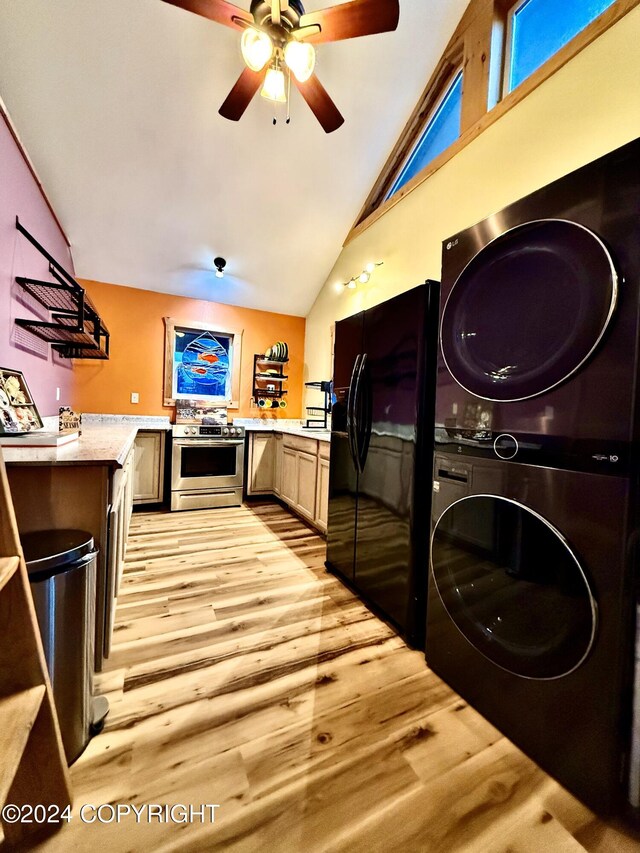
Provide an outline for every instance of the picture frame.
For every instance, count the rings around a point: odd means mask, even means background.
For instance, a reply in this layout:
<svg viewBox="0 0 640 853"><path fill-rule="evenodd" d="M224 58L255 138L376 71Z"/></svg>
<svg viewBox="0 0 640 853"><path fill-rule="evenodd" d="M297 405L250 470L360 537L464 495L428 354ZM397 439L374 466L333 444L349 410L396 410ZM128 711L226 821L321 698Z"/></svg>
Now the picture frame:
<svg viewBox="0 0 640 853"><path fill-rule="evenodd" d="M217 326L200 322L180 321L165 316L164 406L175 406L182 401L196 402L202 407L224 407L234 409L239 407L242 330L223 330Z"/></svg>
<svg viewBox="0 0 640 853"><path fill-rule="evenodd" d="M0 435L15 435L43 428L43 423L28 387L23 373L18 370L0 367Z"/></svg>

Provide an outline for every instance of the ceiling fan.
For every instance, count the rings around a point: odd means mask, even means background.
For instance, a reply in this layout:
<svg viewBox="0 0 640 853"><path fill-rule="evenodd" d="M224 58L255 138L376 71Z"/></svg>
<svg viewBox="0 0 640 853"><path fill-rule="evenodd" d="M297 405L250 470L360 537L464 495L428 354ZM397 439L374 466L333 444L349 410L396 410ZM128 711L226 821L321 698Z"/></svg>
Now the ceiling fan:
<svg viewBox="0 0 640 853"><path fill-rule="evenodd" d="M315 74L315 49L312 45L395 30L399 19L399 0L352 0L317 12L305 13L300 0L251 0L250 10L246 11L225 0L163 0L168 3L243 32L241 40L242 55L247 65L219 110L223 117L237 122L260 87L264 96L275 101L287 101L285 70L292 79L325 131L331 133L343 124L344 119Z"/></svg>

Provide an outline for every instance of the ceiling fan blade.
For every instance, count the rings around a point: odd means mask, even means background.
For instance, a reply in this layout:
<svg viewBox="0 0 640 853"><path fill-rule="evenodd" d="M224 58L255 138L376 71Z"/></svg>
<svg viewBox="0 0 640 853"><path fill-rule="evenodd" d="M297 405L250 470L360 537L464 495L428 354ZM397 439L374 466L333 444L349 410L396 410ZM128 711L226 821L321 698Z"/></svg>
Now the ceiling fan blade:
<svg viewBox="0 0 640 853"><path fill-rule="evenodd" d="M237 29L244 29L238 21L244 21L248 24L253 24L253 17L248 11L244 10L225 0L163 0L165 2L213 21Z"/></svg>
<svg viewBox="0 0 640 853"><path fill-rule="evenodd" d="M396 30L399 19L399 0L351 0L340 5L302 15L299 24L300 28L316 25L321 27L321 33L308 36L305 40L310 43L323 43Z"/></svg>
<svg viewBox="0 0 640 853"><path fill-rule="evenodd" d="M300 83L292 73L291 78L299 90L326 133L331 133L340 127L345 122L343 117L315 74L310 77L306 82Z"/></svg>
<svg viewBox="0 0 640 853"><path fill-rule="evenodd" d="M253 97L263 82L266 75L267 67L259 72L255 72L246 67L219 110L219 114L225 118L234 121L238 121L242 116Z"/></svg>

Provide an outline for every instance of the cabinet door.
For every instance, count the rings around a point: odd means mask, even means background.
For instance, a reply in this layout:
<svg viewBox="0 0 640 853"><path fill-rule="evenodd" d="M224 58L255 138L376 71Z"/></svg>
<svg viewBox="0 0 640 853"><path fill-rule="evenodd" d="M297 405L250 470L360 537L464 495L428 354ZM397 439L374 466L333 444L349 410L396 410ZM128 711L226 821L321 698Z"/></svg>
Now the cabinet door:
<svg viewBox="0 0 640 853"><path fill-rule="evenodd" d="M251 495L260 494L267 494L273 491L275 453L275 439L273 433L252 433L250 437L249 476L249 484L246 492Z"/></svg>
<svg viewBox="0 0 640 853"><path fill-rule="evenodd" d="M273 437L274 439L274 467L273 490L277 496L281 496L282 484L282 453L283 445L282 434L276 432Z"/></svg>
<svg viewBox="0 0 640 853"><path fill-rule="evenodd" d="M124 499L125 513L125 547L128 536L133 507L135 483L135 464L136 454L134 445L125 464L126 472L125 495Z"/></svg>
<svg viewBox="0 0 640 853"><path fill-rule="evenodd" d="M164 431L138 432L135 441L135 469L133 492L133 503L160 503L163 499L164 437Z"/></svg>
<svg viewBox="0 0 640 853"><path fill-rule="evenodd" d="M297 495L296 508L299 513L313 521L315 518L316 496L316 486L318 462L317 456L306 453L297 452Z"/></svg>
<svg viewBox="0 0 640 853"><path fill-rule="evenodd" d="M329 473L330 467L329 460L320 458L318 462L316 497L316 508L315 523L317 528L326 533L327 529L328 513L329 483Z"/></svg>
<svg viewBox="0 0 640 853"><path fill-rule="evenodd" d="M128 502L130 471L125 470L119 499L117 539L117 555L116 566L117 572L115 592L116 599L119 590L123 572L126 547L126 541L128 533Z"/></svg>
<svg viewBox="0 0 640 853"><path fill-rule="evenodd" d="M119 574L121 522L120 518L121 502L119 495L109 509L108 520L107 558L106 560L105 622L102 654L98 657L102 660L102 655L107 659L110 654L112 637L114 626L118 589L118 578Z"/></svg>
<svg viewBox="0 0 640 853"><path fill-rule="evenodd" d="M295 451L283 446L281 459L282 461L281 484L281 499L297 507L298 499L298 477L297 473L298 463L298 453Z"/></svg>

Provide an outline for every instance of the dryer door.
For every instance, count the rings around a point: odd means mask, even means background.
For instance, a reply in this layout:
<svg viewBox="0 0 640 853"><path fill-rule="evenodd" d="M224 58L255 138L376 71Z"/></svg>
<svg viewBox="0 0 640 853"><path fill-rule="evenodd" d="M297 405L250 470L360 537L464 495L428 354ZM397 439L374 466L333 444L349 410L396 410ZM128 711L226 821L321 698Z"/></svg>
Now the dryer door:
<svg viewBox="0 0 640 853"><path fill-rule="evenodd" d="M618 285L616 271L608 251L598 236L584 226L566 220L537 220L520 225L502 234L479 251L458 277L444 307L441 325L441 342L443 357L451 374L464 389L482 398L494 401L515 401L537 396L553 388L577 371L598 345L613 314L617 298Z"/></svg>
<svg viewBox="0 0 640 853"><path fill-rule="evenodd" d="M597 626L597 606L579 561L562 535L543 518L523 505L509 499L487 495L463 497L448 507L436 523L432 539L431 564L436 587L449 616L468 641L495 664L516 675L534 679L549 679L562 677L578 667L588 655L594 640ZM484 535L478 538L477 531L480 522L484 527ZM464 534L466 530L473 531L473 536Z"/></svg>

